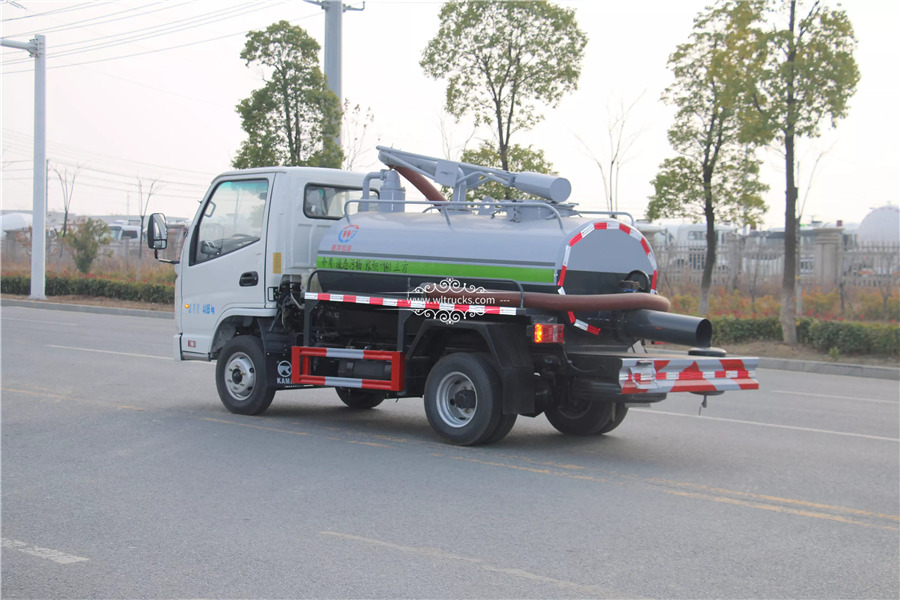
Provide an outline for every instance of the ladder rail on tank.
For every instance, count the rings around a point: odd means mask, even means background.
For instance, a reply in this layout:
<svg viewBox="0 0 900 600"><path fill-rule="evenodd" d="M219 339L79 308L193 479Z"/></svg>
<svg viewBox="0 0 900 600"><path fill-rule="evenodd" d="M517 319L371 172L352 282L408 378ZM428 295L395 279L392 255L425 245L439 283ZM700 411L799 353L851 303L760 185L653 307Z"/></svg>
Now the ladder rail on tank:
<svg viewBox="0 0 900 600"><path fill-rule="evenodd" d="M630 213L623 211L593 211L577 210L577 208L574 212L579 215L604 215L616 220L620 220L618 216L626 216L630 221L630 226L634 226L635 221L634 217Z"/></svg>
<svg viewBox="0 0 900 600"><path fill-rule="evenodd" d="M450 212L467 212L472 213L474 208L486 208L499 207L509 214L514 210L531 207L542 209L547 209L552 213L545 219L549 220L555 218L561 231L565 231L562 215L558 209L550 203L539 201L522 201L492 200L435 203L430 201L416 201L404 200L404 205L421 205L426 207L423 213L438 209L443 215L448 226L453 227L450 218ZM344 217L349 225L353 223L348 207L353 204L395 205L398 200L383 200L366 198L348 200L344 204Z"/></svg>

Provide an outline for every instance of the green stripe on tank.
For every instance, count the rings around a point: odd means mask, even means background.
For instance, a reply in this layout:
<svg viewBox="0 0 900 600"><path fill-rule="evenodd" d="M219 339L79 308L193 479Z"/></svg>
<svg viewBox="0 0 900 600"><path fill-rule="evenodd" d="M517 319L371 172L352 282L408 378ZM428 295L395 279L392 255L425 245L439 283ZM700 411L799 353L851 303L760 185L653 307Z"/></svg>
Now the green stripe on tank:
<svg viewBox="0 0 900 600"><path fill-rule="evenodd" d="M376 273L396 273L445 277L467 277L491 279L502 279L540 283L555 283L555 273L553 269L506 266L461 264L434 262L398 260L372 259L338 256L318 256L316 266L320 269L328 269L358 271Z"/></svg>

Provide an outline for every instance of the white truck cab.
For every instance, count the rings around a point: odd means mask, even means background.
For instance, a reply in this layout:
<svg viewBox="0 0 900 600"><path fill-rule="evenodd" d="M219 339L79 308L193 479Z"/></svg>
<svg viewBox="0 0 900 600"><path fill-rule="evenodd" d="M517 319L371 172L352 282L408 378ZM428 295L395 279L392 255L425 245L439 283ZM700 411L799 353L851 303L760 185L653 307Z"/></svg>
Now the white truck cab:
<svg viewBox="0 0 900 600"><path fill-rule="evenodd" d="M214 179L196 214L183 246L176 283L176 316L175 357L179 360L194 359L209 360L226 340L215 343L217 334L228 329L230 320L274 316L276 311L276 292L285 276L293 277L304 285L316 262L316 250L326 230L344 215L345 203L361 198L364 175L329 169L294 167L271 167L223 173Z"/></svg>

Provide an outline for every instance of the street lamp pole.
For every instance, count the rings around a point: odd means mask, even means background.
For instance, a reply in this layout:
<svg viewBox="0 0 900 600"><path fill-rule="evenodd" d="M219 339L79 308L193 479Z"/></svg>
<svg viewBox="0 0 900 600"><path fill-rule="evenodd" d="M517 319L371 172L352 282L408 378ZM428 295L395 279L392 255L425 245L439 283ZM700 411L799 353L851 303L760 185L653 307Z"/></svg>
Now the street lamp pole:
<svg viewBox="0 0 900 600"><path fill-rule="evenodd" d="M46 218L47 206L46 193L47 175L46 152L46 44L44 35L37 34L30 42L20 42L0 38L0 46L26 50L35 60L34 91L34 132L33 181L32 242L31 261L31 299L45 299L45 286Z"/></svg>

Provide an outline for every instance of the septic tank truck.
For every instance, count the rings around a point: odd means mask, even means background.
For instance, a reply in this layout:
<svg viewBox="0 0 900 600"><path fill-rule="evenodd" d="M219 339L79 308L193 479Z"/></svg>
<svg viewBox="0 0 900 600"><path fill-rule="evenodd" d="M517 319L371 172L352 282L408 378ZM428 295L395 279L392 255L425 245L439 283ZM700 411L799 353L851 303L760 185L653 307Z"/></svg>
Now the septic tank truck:
<svg viewBox="0 0 900 600"><path fill-rule="evenodd" d="M385 170L364 174L321 168L287 167L258 168L224 173L214 179L188 230L176 265L174 359L216 361L215 379L222 404L233 413L258 416L269 407L277 390L334 387L340 400L352 409L372 409L388 398L422 397L428 422L441 439L456 445L490 444L505 437L519 417L544 416L562 434L588 436L608 433L623 422L629 407L662 401L669 393L692 392L706 396L734 390L757 389L757 358L728 357L723 349L710 348L711 324L706 319L669 313L670 302L656 291L659 275L653 251L627 215L581 210L567 200L572 188L566 179L546 174L517 173L378 147ZM147 241L153 250L164 250L169 242L164 215L154 213L148 222ZM487 182L501 183L515 199L472 198L474 189ZM646 349L647 341L687 346L686 351L663 353ZM425 200L407 200L401 176L420 191ZM448 187L452 196L448 201L436 186Z"/></svg>

